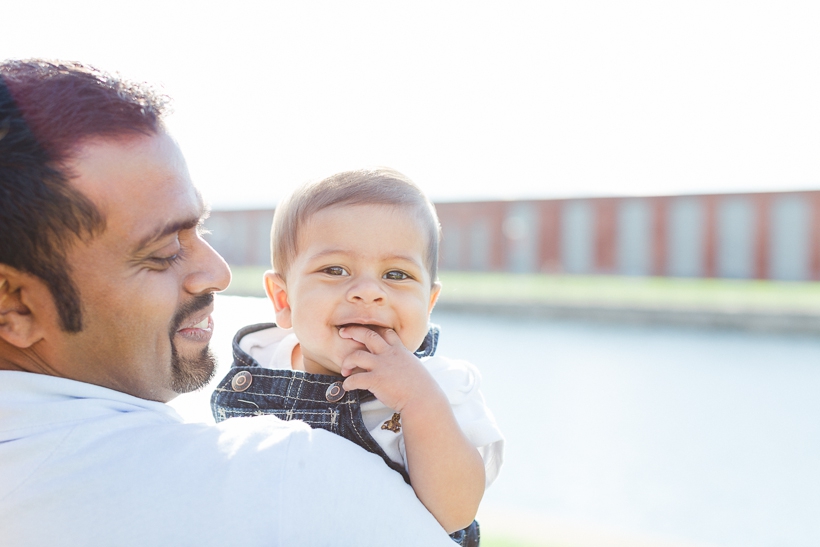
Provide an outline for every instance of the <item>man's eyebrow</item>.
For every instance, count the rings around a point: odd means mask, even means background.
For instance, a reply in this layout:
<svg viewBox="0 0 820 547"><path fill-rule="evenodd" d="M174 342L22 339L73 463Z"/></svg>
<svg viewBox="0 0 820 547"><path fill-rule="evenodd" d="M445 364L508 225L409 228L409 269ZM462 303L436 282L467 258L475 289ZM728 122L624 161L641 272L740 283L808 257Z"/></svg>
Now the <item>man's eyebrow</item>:
<svg viewBox="0 0 820 547"><path fill-rule="evenodd" d="M166 237L177 232L194 228L201 224L210 214L210 209L203 205L199 216L173 221L166 224L154 232L146 236L139 241L134 248L134 252L138 253L149 246Z"/></svg>

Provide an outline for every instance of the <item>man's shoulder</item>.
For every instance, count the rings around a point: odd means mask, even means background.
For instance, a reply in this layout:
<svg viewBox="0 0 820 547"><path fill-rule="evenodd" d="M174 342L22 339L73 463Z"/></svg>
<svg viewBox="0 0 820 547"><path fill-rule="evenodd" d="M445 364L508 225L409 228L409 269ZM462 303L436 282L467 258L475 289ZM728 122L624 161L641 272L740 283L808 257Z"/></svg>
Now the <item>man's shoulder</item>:
<svg viewBox="0 0 820 547"><path fill-rule="evenodd" d="M207 427L211 428L221 448L229 449L232 454L238 454L240 450L248 450L250 455L257 455L266 450L270 450L279 444L295 441L302 443L311 443L313 432L305 423L297 421L285 421L271 415L260 415L258 416L230 418L214 425L208 423Z"/></svg>
<svg viewBox="0 0 820 547"><path fill-rule="evenodd" d="M331 536L345 543L375 545L406 537L405 544L446 545L450 541L398 474L387 467L380 458L329 432L311 429L302 422L285 422L273 416L235 417L219 424L185 423L166 405L135 400L89 387L46 379L38 382L40 392L5 405L6 415L18 418L0 445L0 485L11 485L0 497L0 526L11 538L27 538L29 544L55 544L68 537L84 544L99 543L128 545L229 543L236 538L235 524L247 518L249 506L265 523L243 531L243 544L256 545L331 544ZM316 527L315 514L306 500L323 500L322 508L331 511L327 529ZM184 507L185 518L165 519L156 516L178 515ZM33 379L15 378L18 383Z"/></svg>

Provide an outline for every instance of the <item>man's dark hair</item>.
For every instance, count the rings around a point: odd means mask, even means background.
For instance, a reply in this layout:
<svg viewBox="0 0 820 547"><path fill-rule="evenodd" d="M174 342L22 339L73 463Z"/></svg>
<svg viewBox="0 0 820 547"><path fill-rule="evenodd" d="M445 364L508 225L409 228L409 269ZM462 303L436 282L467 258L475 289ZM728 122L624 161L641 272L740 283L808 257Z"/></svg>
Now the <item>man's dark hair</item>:
<svg viewBox="0 0 820 547"><path fill-rule="evenodd" d="M48 287L55 301L63 331L78 332L82 330L81 300L66 260L66 251L78 239L86 241L105 230L105 219L92 202L70 184L71 175L65 166L81 143L95 137L113 137L131 134L153 135L163 130L162 117L168 99L145 86L129 82L79 63L28 60L0 62L0 262L42 279Z"/></svg>

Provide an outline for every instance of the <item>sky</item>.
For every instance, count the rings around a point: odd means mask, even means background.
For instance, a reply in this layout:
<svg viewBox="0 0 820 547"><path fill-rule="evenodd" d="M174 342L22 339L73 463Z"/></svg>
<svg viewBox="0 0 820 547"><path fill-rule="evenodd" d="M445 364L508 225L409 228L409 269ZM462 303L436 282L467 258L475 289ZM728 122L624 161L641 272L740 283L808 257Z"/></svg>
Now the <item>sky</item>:
<svg viewBox="0 0 820 547"><path fill-rule="evenodd" d="M62 1L28 0L3 5L0 58L40 57L77 60L161 87L175 102L168 126L185 153L192 176L214 209L269 208L299 184L343 170L378 165L394 167L412 178L436 201L820 189L820 2L637 1L489 2L291 1Z"/></svg>

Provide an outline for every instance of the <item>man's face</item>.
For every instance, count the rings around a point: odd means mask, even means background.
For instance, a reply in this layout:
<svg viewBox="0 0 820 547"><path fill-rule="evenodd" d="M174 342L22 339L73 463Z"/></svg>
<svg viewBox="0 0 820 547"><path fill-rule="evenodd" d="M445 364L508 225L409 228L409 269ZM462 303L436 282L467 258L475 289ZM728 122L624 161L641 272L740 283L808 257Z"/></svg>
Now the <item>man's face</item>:
<svg viewBox="0 0 820 547"><path fill-rule="evenodd" d="M378 205L342 206L326 208L313 215L300 229L297 256L288 270L286 283L287 309L276 315L281 326L292 326L299 341L305 370L320 373L338 373L343 359L353 351L363 349L362 344L339 336L339 327L351 324L365 325L381 333L387 328L395 330L405 347L414 352L421 344L427 332L429 315L439 291L439 284L433 284L425 264L427 236L412 212L400 208Z"/></svg>
<svg viewBox="0 0 820 547"><path fill-rule="evenodd" d="M213 376L214 362L207 346L212 332L213 292L226 289L231 277L225 261L199 236L198 227L205 211L200 195L191 182L184 159L175 142L164 133L152 136L134 136L113 140L98 139L87 142L68 166L72 184L97 205L106 220L105 232L86 243L78 242L69 250L67 262L82 303L83 330L75 334L62 333L53 358L58 373L70 378L103 386L147 399L167 402L178 394L202 387Z"/></svg>

